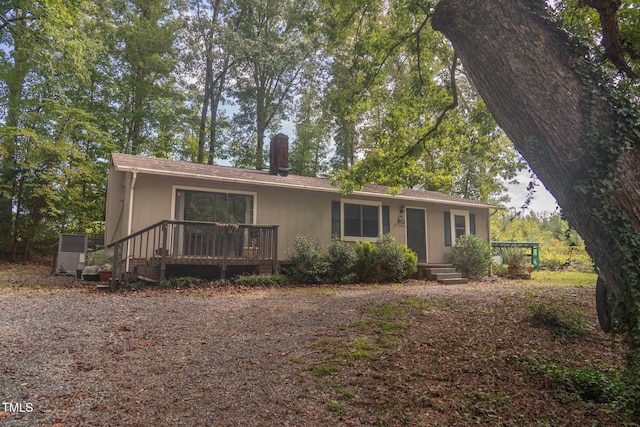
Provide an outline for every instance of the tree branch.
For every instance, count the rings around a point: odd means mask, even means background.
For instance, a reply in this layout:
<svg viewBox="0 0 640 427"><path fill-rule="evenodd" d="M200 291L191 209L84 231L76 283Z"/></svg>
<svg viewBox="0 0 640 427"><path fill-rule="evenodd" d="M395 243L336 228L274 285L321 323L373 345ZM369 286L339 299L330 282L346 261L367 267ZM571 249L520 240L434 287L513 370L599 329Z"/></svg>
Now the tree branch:
<svg viewBox="0 0 640 427"><path fill-rule="evenodd" d="M622 3L621 0L580 0L581 7L588 6L596 10L599 14L602 30L602 41L601 43L605 50L605 55L616 67L619 71L624 73L630 78L636 79L640 77L631 67L625 58L625 54L629 54L633 58L638 58L640 55L629 42L622 39L621 37L617 13Z"/></svg>
<svg viewBox="0 0 640 427"><path fill-rule="evenodd" d="M425 144L429 137L433 135L438 129L449 111L454 110L458 105L458 99L456 79L456 73L458 58L457 54L454 50L454 53L450 70L450 83L452 91L453 100L450 104L446 106L437 118L433 126L424 134L402 155L393 161L394 164L410 156L417 154L421 146L424 150L426 148Z"/></svg>

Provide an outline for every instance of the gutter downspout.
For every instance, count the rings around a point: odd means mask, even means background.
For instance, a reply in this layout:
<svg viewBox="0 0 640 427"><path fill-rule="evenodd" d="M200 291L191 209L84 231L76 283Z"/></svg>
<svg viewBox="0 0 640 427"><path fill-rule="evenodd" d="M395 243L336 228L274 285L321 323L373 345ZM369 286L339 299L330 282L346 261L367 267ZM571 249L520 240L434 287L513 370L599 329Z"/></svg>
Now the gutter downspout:
<svg viewBox="0 0 640 427"><path fill-rule="evenodd" d="M129 202L128 222L127 231L127 236L131 235L132 229L132 223L133 203L135 190L135 186L137 178L137 171L132 171L132 176L130 189ZM129 272L130 249L130 245L127 241L126 269L125 272Z"/></svg>

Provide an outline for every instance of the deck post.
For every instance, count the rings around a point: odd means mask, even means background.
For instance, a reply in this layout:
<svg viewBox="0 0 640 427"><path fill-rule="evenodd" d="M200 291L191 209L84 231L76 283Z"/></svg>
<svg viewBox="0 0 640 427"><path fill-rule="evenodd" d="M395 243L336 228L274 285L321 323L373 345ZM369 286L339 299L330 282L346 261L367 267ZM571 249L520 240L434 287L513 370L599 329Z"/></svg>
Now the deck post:
<svg viewBox="0 0 640 427"><path fill-rule="evenodd" d="M223 240L222 258L221 273L221 280L224 280L226 277L227 264L228 246L230 233L225 229L222 230Z"/></svg>
<svg viewBox="0 0 640 427"><path fill-rule="evenodd" d="M120 253L121 243L117 243L114 247L114 251L112 259L112 269L111 286L111 290L115 290L117 285L117 280L120 275Z"/></svg>
<svg viewBox="0 0 640 427"><path fill-rule="evenodd" d="M166 268L168 252L167 248L168 236L168 225L167 221L163 221L161 228L162 238L162 245L160 249L161 258L160 271L160 275L159 280L161 281L166 278Z"/></svg>

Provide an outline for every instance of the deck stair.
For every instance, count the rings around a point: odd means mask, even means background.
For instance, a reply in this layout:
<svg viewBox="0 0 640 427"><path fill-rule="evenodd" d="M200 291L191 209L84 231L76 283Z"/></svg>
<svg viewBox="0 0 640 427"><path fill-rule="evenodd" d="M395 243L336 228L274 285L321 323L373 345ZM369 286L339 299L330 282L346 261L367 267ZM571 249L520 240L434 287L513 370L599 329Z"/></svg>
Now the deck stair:
<svg viewBox="0 0 640 427"><path fill-rule="evenodd" d="M464 284L468 283L468 279L463 277L451 264L439 264L437 265L429 265L425 266L425 278L428 280L432 280L445 285L460 284Z"/></svg>

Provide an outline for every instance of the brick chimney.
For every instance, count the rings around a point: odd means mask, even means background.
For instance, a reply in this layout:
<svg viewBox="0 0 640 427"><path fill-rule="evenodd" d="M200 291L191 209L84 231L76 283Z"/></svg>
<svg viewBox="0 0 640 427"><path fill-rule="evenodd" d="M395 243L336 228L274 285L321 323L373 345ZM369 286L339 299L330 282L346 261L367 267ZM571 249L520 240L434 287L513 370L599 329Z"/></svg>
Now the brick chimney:
<svg viewBox="0 0 640 427"><path fill-rule="evenodd" d="M276 175L287 176L289 171L288 156L288 136L281 133L279 133L270 140L270 167L269 174Z"/></svg>

